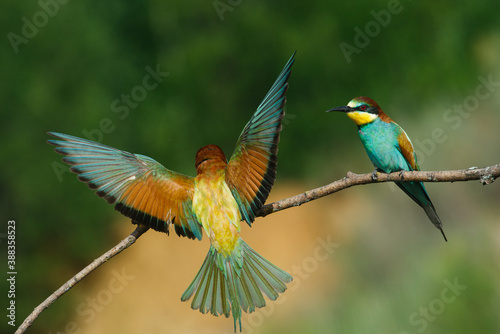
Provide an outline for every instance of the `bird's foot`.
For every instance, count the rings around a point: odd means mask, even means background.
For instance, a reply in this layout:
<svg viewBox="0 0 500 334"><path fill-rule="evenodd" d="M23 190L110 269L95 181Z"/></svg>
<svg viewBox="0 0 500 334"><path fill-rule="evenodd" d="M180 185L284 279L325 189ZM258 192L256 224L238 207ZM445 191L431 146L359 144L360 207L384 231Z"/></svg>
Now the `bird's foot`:
<svg viewBox="0 0 500 334"><path fill-rule="evenodd" d="M377 181L378 179L378 171L376 168L372 173L372 181Z"/></svg>

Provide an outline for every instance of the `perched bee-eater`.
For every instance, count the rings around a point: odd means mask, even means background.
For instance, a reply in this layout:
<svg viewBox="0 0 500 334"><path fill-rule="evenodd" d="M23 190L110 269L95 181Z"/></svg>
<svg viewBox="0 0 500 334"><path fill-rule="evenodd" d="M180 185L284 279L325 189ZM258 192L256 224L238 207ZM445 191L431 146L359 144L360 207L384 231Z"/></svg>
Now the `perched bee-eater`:
<svg viewBox="0 0 500 334"><path fill-rule="evenodd" d="M293 281L291 276L265 259L244 242L240 235L241 221L251 224L268 197L276 176L278 143L286 100L285 96L294 59L293 54L277 79L243 130L237 142L235 151L228 162L221 148L215 145L205 146L198 150L195 159L196 177L187 176L168 169L156 161L144 155L134 154L87 140L64 134L52 132L47 133L57 139L48 140L49 144L56 146L55 151L65 156L62 160L70 165L70 170L78 175L78 179L86 183L110 204L115 204L115 209L131 219L134 224L143 225L168 234L170 225L174 225L177 235L200 240L204 231L210 241L210 249L198 273L181 297L183 302L193 297L191 307L203 313L210 312L216 316L223 314L228 317L232 312L235 332L238 324L241 332L241 311L250 312L265 305L263 294L273 301L286 290L286 283Z"/></svg>
<svg viewBox="0 0 500 334"><path fill-rule="evenodd" d="M338 111L347 113L347 116L355 122L358 127L358 133L368 155L375 167L374 176L378 170L387 173L399 171L406 171L419 170L416 153L409 138L403 129L388 116L384 113L377 103L368 97L356 97L349 102L347 106L337 107L327 111ZM440 230L446 242L447 240L442 228L442 224L422 182L395 182L404 192L420 206L424 209L431 222Z"/></svg>

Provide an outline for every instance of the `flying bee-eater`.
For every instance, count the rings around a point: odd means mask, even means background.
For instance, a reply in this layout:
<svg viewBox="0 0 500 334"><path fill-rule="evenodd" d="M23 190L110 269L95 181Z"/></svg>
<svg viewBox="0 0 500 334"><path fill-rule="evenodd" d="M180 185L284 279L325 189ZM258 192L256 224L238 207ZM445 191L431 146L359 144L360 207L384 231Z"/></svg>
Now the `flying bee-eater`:
<svg viewBox="0 0 500 334"><path fill-rule="evenodd" d="M294 60L294 53L240 135L234 152L228 162L221 148L215 145L205 146L198 150L195 157L196 177L187 176L168 169L156 161L146 156L127 152L84 139L60 133L49 132L55 139L48 140L49 144L56 146L55 151L63 155L63 161L71 166L70 170L78 175L78 179L84 182L101 197L138 225L143 225L168 234L171 224L179 236L201 240L204 231L210 241L210 249L198 273L181 297L182 302L192 299L191 307L203 313L211 312L215 316L222 314L228 317L232 312L235 332L238 324L241 332L241 311L250 312L265 305L264 295L273 300L286 290L286 283L293 281L290 275L262 257L241 239L240 233L242 221L251 224L268 197L276 177L278 143L281 130L289 78Z"/></svg>
<svg viewBox="0 0 500 334"><path fill-rule="evenodd" d="M415 151L411 142L405 131L387 115L383 111L375 101L367 97L362 96L352 99L347 106L336 107L326 112L334 111L345 112L349 118L353 120L358 127L358 134L372 163L375 167L374 176L378 170L387 173L399 171L407 171L420 170L417 161L417 157ZM424 209L431 222L440 230L445 240L447 239L442 228L442 223L432 203L422 182L395 182L408 196Z"/></svg>

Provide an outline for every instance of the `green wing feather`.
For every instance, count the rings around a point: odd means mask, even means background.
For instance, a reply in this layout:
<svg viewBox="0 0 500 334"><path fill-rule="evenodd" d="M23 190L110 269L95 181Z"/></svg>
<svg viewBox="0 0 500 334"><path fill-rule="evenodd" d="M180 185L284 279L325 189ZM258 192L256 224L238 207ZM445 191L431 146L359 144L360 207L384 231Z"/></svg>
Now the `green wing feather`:
<svg viewBox="0 0 500 334"><path fill-rule="evenodd" d="M276 175L279 135L282 128L281 123L284 116L284 108L286 101L285 95L288 87L288 81L294 61L294 52L275 82L254 114L243 130L239 138L234 152L228 164L226 171L226 181L239 205L241 215L249 225L253 222L257 213L264 204L274 183Z"/></svg>
<svg viewBox="0 0 500 334"><path fill-rule="evenodd" d="M50 132L48 134L56 138L48 140L49 144L56 146L55 151L64 155L63 161L70 165L70 170L78 175L79 180L86 183L91 189L95 190L97 195L104 198L109 204L115 204L115 209L131 219L134 223L144 225L159 231L168 233L170 224L174 224L175 230L178 235L202 239L202 229L193 212L191 206L194 189L194 179L167 169L159 163L149 157L120 150L88 140L60 133Z"/></svg>

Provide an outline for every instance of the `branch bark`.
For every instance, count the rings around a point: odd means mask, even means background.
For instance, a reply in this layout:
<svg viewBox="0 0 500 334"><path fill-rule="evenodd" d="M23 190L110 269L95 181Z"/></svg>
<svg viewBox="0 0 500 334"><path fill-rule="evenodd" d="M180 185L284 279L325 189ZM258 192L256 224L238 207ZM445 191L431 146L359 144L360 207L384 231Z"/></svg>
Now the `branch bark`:
<svg viewBox="0 0 500 334"><path fill-rule="evenodd" d="M32 324L35 319L47 308L79 282L97 268L132 245L142 234L146 232L149 228L142 226L138 226L131 234L107 252L102 255L70 279L38 306L34 310L24 321L16 331L15 334L24 333Z"/></svg>
<svg viewBox="0 0 500 334"><path fill-rule="evenodd" d="M272 203L263 206L258 216L264 217L272 213L277 212L292 207L299 206L312 200L320 198L353 186L379 182L404 181L408 182L412 181L421 182L449 182L479 180L484 186L491 183L500 176L500 164L482 168L473 167L461 170L441 171L403 171L391 173L381 173L357 174L350 172L342 179L329 184L303 193L295 196Z"/></svg>
<svg viewBox="0 0 500 334"><path fill-rule="evenodd" d="M342 179L321 187L307 191L301 194L274 202L263 206L257 216L265 217L270 214L289 208L299 206L310 201L320 198L353 186L373 183L398 181L407 182L449 182L479 180L484 185L490 184L500 176L500 163L492 166L481 168L473 167L461 170L441 171L426 171L396 172L388 174L384 173L379 173L357 174L350 172ZM24 321L14 334L20 334L26 331L40 314L60 297L93 271L103 264L129 247L143 234L149 229L143 226L138 226L131 234L110 250L98 258L78 273L52 294L33 311Z"/></svg>

